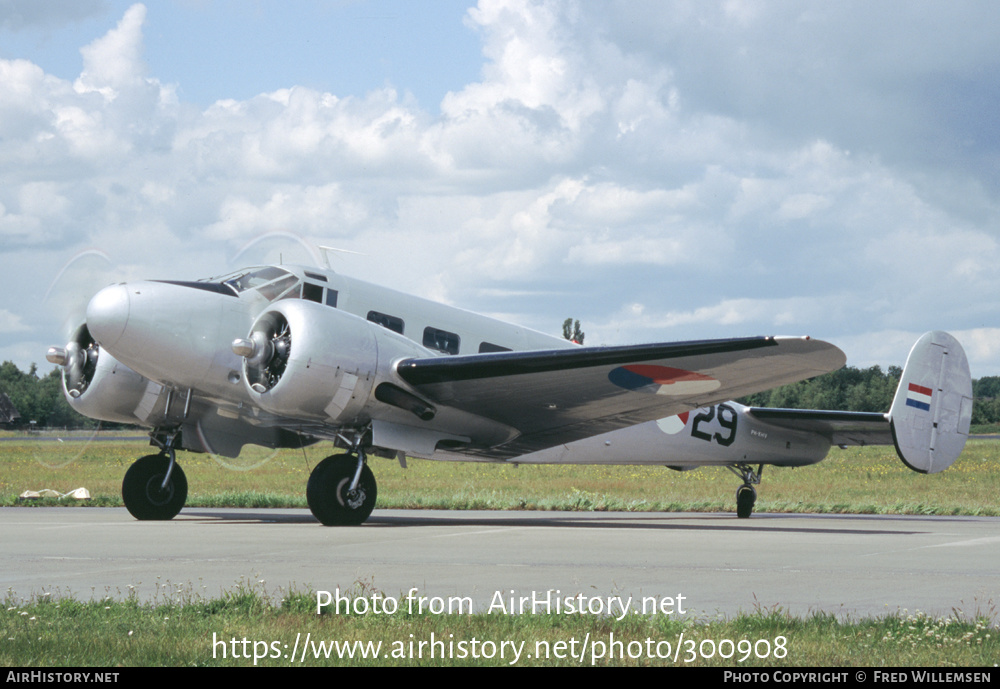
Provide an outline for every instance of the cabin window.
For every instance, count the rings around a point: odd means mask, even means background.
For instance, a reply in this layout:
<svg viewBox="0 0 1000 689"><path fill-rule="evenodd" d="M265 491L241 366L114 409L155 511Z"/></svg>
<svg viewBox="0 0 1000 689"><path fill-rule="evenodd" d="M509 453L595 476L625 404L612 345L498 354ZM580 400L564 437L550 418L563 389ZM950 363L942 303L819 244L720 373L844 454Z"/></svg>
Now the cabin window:
<svg viewBox="0 0 1000 689"><path fill-rule="evenodd" d="M326 298L326 305L332 307L336 308L338 299L338 291L333 289L327 289Z"/></svg>
<svg viewBox="0 0 1000 689"><path fill-rule="evenodd" d="M311 301L318 303L322 303L323 291L323 287L319 285L315 285L310 283L303 283L303 289L302 298Z"/></svg>
<svg viewBox="0 0 1000 689"><path fill-rule="evenodd" d="M403 320L397 317L373 311L369 311L367 315L367 320L393 331L403 335L404 329L404 324Z"/></svg>
<svg viewBox="0 0 1000 689"><path fill-rule="evenodd" d="M504 352L513 351L509 348L498 345L485 341L480 343L478 351L481 353Z"/></svg>
<svg viewBox="0 0 1000 689"><path fill-rule="evenodd" d="M454 355L459 353L460 338L457 334L437 329L430 327L424 328L423 341L423 345L427 348Z"/></svg>

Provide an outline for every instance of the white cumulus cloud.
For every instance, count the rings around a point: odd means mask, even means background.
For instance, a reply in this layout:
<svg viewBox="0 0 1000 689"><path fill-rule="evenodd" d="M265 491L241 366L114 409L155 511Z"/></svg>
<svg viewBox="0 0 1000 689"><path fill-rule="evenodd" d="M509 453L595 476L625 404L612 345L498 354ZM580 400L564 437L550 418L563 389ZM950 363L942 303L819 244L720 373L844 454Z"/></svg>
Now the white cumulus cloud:
<svg viewBox="0 0 1000 689"><path fill-rule="evenodd" d="M1000 186L995 175L997 108L980 94L996 92L1000 22L978 2L916 6L902 16L871 3L722 3L544 0L481 0L464 19L482 44L480 76L445 95L436 113L422 109L401 84L374 83L363 93L331 93L294 80L245 99L221 98L203 108L184 101L184 84L167 84L145 58L145 34L158 15L135 4L82 47L83 69L74 80L59 79L26 59L0 59L0 239L8 295L5 351L15 351L19 331L34 330L48 270L89 249L99 248L130 274L186 279L225 272L233 255L248 260L262 232L355 251L332 260L336 269L555 332L567 315L580 319L594 344L770 333L811 334L846 343L863 362L890 355L885 346L939 327L967 334L979 371L1000 373L991 339L1000 319L997 265Z"/></svg>

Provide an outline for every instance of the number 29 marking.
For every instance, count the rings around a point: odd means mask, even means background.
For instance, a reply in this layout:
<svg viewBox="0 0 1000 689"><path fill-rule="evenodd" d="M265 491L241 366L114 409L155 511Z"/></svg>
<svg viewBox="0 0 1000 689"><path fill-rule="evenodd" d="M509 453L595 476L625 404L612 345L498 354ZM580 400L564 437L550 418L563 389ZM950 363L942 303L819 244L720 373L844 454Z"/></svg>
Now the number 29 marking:
<svg viewBox="0 0 1000 689"><path fill-rule="evenodd" d="M696 415L693 421L691 435L696 438L711 442L713 439L722 446L729 446L734 442L736 435L738 416L735 410L727 404L720 404L715 407L708 407L707 410ZM717 417L720 426L730 432L725 437L719 431L713 434L699 430L699 424L704 423L709 423Z"/></svg>

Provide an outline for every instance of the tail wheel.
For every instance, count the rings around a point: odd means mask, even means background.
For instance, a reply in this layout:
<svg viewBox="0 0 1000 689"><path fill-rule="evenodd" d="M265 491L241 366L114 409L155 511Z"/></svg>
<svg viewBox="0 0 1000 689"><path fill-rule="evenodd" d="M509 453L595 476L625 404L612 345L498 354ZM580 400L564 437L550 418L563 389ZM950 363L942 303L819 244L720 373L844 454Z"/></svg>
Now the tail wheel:
<svg viewBox="0 0 1000 689"><path fill-rule="evenodd" d="M180 512L186 501L188 488L186 477L180 466L175 463L167 485L162 485L171 460L166 455L147 455L135 461L125 474L122 486L122 498L128 511L138 520L170 520Z"/></svg>
<svg viewBox="0 0 1000 689"><path fill-rule="evenodd" d="M377 495L377 485L373 474L367 464L362 466L358 487L352 492L350 488L357 466L357 459L350 455L337 455L326 458L316 466L310 476L307 487L307 502L314 516L325 526L342 525L359 525L368 519L375 506Z"/></svg>
<svg viewBox="0 0 1000 689"><path fill-rule="evenodd" d="M736 495L737 509L737 516L740 518L749 518L753 510L756 498L756 492L752 485L744 484L738 490Z"/></svg>

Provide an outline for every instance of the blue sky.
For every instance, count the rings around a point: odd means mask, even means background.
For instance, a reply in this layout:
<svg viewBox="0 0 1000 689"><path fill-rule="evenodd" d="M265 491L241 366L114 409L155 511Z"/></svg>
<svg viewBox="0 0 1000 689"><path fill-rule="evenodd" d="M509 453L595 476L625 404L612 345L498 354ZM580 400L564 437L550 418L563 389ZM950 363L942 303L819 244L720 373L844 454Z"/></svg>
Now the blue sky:
<svg viewBox="0 0 1000 689"><path fill-rule="evenodd" d="M203 277L267 260L311 260L319 243L357 252L332 259L336 270L555 333L568 315L581 320L590 345L768 334L808 334L838 343L854 366L901 364L912 342L927 329L949 329L964 342L976 377L1000 374L1000 138L999 14L992 2L883 2L483 0L472 2L167 2L0 0L0 339L0 357L26 367L61 339L60 304L114 279Z"/></svg>
<svg viewBox="0 0 1000 689"><path fill-rule="evenodd" d="M296 84L337 94L359 94L391 83L409 92L427 109L433 111L445 93L477 79L483 60L480 43L474 31L462 22L466 9L475 4L466 0L437 0L433 2L296 0L292 2L254 1L161 1L148 3L143 56L152 74L165 83L178 84L181 98L204 107L221 98L243 99ZM0 3L0 12L5 5L44 5L27 26L9 19L0 23L0 57L29 59L51 74L73 81L83 68L79 48L94 40L117 22L133 2L112 0L99 2L79 2L61 12L57 8L64 3ZM58 7L45 12L44 4Z"/></svg>

